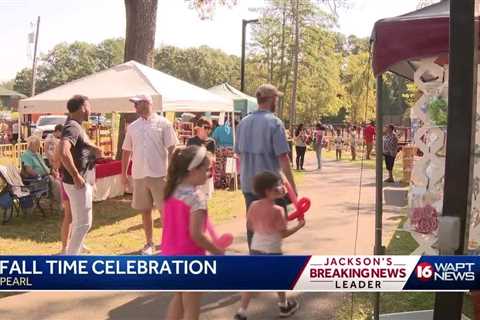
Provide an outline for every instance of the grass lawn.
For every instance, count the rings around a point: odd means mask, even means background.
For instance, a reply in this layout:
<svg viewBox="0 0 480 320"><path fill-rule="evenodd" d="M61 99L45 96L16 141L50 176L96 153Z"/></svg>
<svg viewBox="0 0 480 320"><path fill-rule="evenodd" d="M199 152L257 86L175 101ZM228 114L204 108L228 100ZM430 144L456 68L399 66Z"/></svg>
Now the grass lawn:
<svg viewBox="0 0 480 320"><path fill-rule="evenodd" d="M86 244L93 254L110 254L115 255L136 253L144 244L145 240L140 215L130 207L130 197L122 197L108 200L94 204L93 219L93 225L86 239ZM46 255L58 253L61 248L59 232L62 214L52 213L45 218L37 212L30 215L14 217L7 225L0 225L0 255ZM220 223L230 219L236 215L244 212L244 200L240 191L232 192L219 190L215 192L213 198L209 203L209 214L214 223ZM154 227L154 240L156 244L160 242L161 231L158 211L154 215L155 220Z"/></svg>
<svg viewBox="0 0 480 320"><path fill-rule="evenodd" d="M400 292L396 293L380 293L380 313L383 314L412 311L427 310L433 309L434 305L435 294L430 292ZM392 239L387 248L386 255L407 255L411 252L416 249L418 245L408 232L402 231L396 231ZM369 293L355 293L353 296L353 320L368 320L373 319L373 306L375 294ZM337 320L351 320L352 295L347 293L341 306L338 310L336 317ZM469 295L465 295L463 311L469 318L473 320L473 304ZM400 225L404 223L405 219L403 219Z"/></svg>

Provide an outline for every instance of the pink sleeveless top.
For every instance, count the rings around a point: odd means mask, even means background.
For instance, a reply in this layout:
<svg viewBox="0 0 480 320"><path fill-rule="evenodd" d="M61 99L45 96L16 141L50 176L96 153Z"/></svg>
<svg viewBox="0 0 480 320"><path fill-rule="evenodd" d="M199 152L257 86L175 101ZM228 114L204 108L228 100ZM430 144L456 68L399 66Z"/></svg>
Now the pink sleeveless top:
<svg viewBox="0 0 480 320"><path fill-rule="evenodd" d="M172 196L164 202L163 213L163 228L161 248L162 255L205 255L206 251L195 243L192 239L189 231L190 219L193 212L200 210L207 210L206 201L204 195L200 191L193 187L179 186ZM206 219L202 229L205 233L206 225Z"/></svg>

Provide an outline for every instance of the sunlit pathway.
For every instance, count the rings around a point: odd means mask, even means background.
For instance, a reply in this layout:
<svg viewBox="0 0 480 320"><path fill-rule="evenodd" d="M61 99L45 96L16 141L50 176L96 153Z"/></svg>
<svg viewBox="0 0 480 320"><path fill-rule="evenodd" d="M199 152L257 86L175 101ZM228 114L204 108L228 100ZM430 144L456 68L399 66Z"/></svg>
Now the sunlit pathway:
<svg viewBox="0 0 480 320"><path fill-rule="evenodd" d="M306 254L325 255L342 254L349 255L354 253L360 171L359 166L342 162L326 161L322 171L314 170L315 166L312 153L307 156L306 171L299 188L300 195L310 197L313 205L307 216L307 226L300 232L287 239L284 247L286 254ZM0 313L5 320L30 319L113 319L134 319L139 320L162 319L171 295L159 293L121 293L117 292L107 293L56 293L36 292L9 297L0 300ZM374 170L364 170L358 227L357 254L369 254L373 253L374 237L374 199L375 191ZM302 319L333 320L338 305L341 301L342 294L324 293L304 293L295 295L301 304L301 309L292 319ZM211 293L204 296L202 311L202 319L231 319L238 306L239 295L235 293ZM252 302L249 319L269 319L276 318L278 311L274 294L262 294ZM231 249L234 254L246 253L247 249L244 233L244 208L239 208L237 218L217 228L222 232L232 232L235 236L235 242ZM384 243L388 241L398 221L392 218L397 214L390 212L386 209L384 215Z"/></svg>

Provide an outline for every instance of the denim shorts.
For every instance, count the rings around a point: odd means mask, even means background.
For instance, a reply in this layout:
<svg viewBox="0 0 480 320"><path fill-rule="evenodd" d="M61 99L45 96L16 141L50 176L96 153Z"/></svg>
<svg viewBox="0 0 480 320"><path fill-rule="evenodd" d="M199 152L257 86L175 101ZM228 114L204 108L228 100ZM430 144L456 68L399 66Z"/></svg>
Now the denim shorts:
<svg viewBox="0 0 480 320"><path fill-rule="evenodd" d="M281 253L268 253L260 251L254 250L250 250L250 255L257 255L262 256L260 255L268 256L279 255L283 255L283 253L279 252Z"/></svg>

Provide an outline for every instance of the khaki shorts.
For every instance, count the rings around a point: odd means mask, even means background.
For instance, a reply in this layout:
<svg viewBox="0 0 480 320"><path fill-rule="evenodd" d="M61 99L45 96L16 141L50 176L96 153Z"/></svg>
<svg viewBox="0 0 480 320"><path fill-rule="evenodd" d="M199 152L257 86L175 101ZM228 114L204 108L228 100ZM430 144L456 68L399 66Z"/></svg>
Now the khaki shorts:
<svg viewBox="0 0 480 320"><path fill-rule="evenodd" d="M156 178L152 177L148 177L141 179L133 179L133 193L132 208L143 211L146 210L150 210L154 208L161 209L163 204L164 191L165 185L165 177L160 177Z"/></svg>

